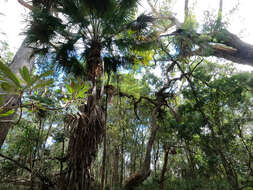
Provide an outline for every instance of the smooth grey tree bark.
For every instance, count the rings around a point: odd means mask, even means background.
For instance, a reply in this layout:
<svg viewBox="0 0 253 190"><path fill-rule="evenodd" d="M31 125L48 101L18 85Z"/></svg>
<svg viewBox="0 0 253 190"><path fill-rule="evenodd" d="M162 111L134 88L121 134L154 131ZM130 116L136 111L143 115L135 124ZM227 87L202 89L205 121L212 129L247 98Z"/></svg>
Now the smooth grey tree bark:
<svg viewBox="0 0 253 190"><path fill-rule="evenodd" d="M6 117L0 117L0 151L5 140L9 130L13 123L12 120L14 117L16 113L17 108L16 108L19 102L19 97L16 95L6 95L4 98L4 104L0 106L3 108L2 113L3 113L14 108L15 108L15 113ZM33 52L32 48L27 47L26 43L26 39L25 38L20 47L16 53L10 66L10 68L14 74L15 73L19 78L20 76L19 69L24 67L25 66L31 71L33 67L34 61L34 57L32 57ZM21 5L30 10L32 10L32 6L26 2L22 0L17 0Z"/></svg>
<svg viewBox="0 0 253 190"><path fill-rule="evenodd" d="M16 108L19 102L19 98L18 95L6 95L4 103L2 106L3 111L1 112L3 113L14 108L15 108L15 110L14 114L4 117L0 117L0 149L1 149L9 130L13 123L12 120L14 117L16 113ZM26 46L25 39L16 53L10 66L10 70L11 69L13 73L17 74L18 78L19 76L20 78L19 69L24 67L25 66L30 70L32 69L34 62L34 58L32 58L32 54L33 52L32 48L29 48Z"/></svg>

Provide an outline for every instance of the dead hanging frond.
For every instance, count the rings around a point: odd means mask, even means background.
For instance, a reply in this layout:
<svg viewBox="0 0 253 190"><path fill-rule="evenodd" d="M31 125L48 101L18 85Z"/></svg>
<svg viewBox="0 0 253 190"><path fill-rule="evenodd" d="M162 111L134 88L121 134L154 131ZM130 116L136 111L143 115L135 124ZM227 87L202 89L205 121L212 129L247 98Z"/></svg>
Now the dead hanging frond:
<svg viewBox="0 0 253 190"><path fill-rule="evenodd" d="M33 8L33 6L27 2L23 0L18 0L19 3L26 8L29 8L27 9L32 10Z"/></svg>
<svg viewBox="0 0 253 190"><path fill-rule="evenodd" d="M95 158L96 154L98 150L98 146L102 141L103 135L105 130L104 127L105 126L104 121L105 123L104 113L101 107L93 104L89 104L90 106L88 109L86 104L83 108L80 108L80 116L77 121L77 125L74 127L70 137L69 146L68 150L69 172L67 176L68 181L66 185L68 189L75 189L76 180L78 182L78 189L88 189L91 177L90 171L91 165Z"/></svg>
<svg viewBox="0 0 253 190"><path fill-rule="evenodd" d="M105 92L107 95L107 102L110 103L111 103L112 99L112 98L115 94L116 90L114 86L112 85L106 85L105 88Z"/></svg>
<svg viewBox="0 0 253 190"><path fill-rule="evenodd" d="M155 20L152 16L143 14L139 15L141 16L138 16L136 20L128 25L128 28L132 29L131 30L140 32L142 30L146 29L149 25L149 24L153 23L154 19Z"/></svg>

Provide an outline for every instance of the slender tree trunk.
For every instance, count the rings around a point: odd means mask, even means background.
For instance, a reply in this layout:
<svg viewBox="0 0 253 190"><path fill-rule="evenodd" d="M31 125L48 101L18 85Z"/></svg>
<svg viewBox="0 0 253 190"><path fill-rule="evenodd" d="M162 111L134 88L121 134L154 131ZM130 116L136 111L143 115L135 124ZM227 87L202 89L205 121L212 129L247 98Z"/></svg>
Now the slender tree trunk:
<svg viewBox="0 0 253 190"><path fill-rule="evenodd" d="M123 185L124 173L124 162L125 164L124 155L124 139L122 136L121 149L121 165L120 170L121 168L120 173L120 181L121 187Z"/></svg>
<svg viewBox="0 0 253 190"><path fill-rule="evenodd" d="M232 190L239 190L241 189L239 185L237 174L233 167L232 163L227 160L226 157L222 151L217 148L219 150L217 151L221 158L222 164L225 170L228 182L229 183Z"/></svg>
<svg viewBox="0 0 253 190"><path fill-rule="evenodd" d="M223 0L220 0L219 5L218 18L219 19L222 19L223 5ZM219 17L220 17L221 18L219 18Z"/></svg>
<svg viewBox="0 0 253 190"><path fill-rule="evenodd" d="M119 125L122 130L121 129L122 134L120 148L121 153L121 157L120 174L120 186L122 187L124 182L123 182L125 175L125 167L124 169L125 163L125 145L124 147L125 143L126 135L125 127L123 125L122 127L119 121ZM117 100L118 109L120 117L121 119L121 112L122 112L120 107L121 103L121 100L119 96ZM117 88L118 94L120 90L119 87L119 77L117 74Z"/></svg>
<svg viewBox="0 0 253 190"><path fill-rule="evenodd" d="M145 150L145 144L146 136L144 135L144 131L142 131L142 136L141 151L140 152L144 152ZM144 158L144 155L141 153L140 155L139 164L140 168L142 166L142 162Z"/></svg>
<svg viewBox="0 0 253 190"><path fill-rule="evenodd" d="M114 155L113 170L113 185L114 183L113 187L115 187L119 185L119 172L118 174L119 170L119 148L116 146L115 145L114 151Z"/></svg>
<svg viewBox="0 0 253 190"><path fill-rule="evenodd" d="M106 166L107 150L107 128L106 124L107 122L107 118L108 102L108 94L107 92L106 99L105 116L105 124L104 128L105 126L104 140L103 144L104 146L103 153L102 168L101 185L101 190L104 190L105 188L107 175L106 177ZM110 76L108 76L107 87L109 84L110 80Z"/></svg>
<svg viewBox="0 0 253 190"><path fill-rule="evenodd" d="M185 20L184 18L185 22L186 22L186 21L189 16L189 0L185 0L185 5L184 9L185 13L184 11L185 16Z"/></svg>
<svg viewBox="0 0 253 190"><path fill-rule="evenodd" d="M151 153L155 138L158 129L157 120L157 113L160 108L160 106L157 106L153 109L152 114L151 129L149 138L148 143L146 149L145 159L142 167L138 172L128 178L125 183L125 189L128 190L133 190L145 180L147 179L147 178L150 174L150 167L151 157Z"/></svg>
<svg viewBox="0 0 253 190"><path fill-rule="evenodd" d="M195 163L194 156L189 145L189 143L187 140L185 143L185 148L186 156L190 166L190 174L186 176L189 177L194 178L195 174ZM189 173L188 171L187 173Z"/></svg>
<svg viewBox="0 0 253 190"><path fill-rule="evenodd" d="M157 169L158 169L160 168L156 166L159 165L158 158L159 160L159 140L157 143L157 149L154 148L154 171L156 176L157 174Z"/></svg>
<svg viewBox="0 0 253 190"><path fill-rule="evenodd" d="M131 153L130 163L131 161L130 166L130 174L131 176L134 172L135 174L136 168L136 150L133 149Z"/></svg>
<svg viewBox="0 0 253 190"><path fill-rule="evenodd" d="M31 59L31 58L33 51L31 48L27 48L24 40L14 57L14 58L10 66L10 68L14 74L15 72L19 78L20 74L19 76L19 69L24 67L25 66L30 70L32 69L34 61L34 59ZM15 113L6 117L0 117L0 150L5 140L9 130L12 125L12 122L7 122L10 121L15 117L16 111L15 109ZM3 112L6 112L14 107L16 107L19 102L19 97L16 95L11 95L13 96L7 95L5 98L4 104L5 106L3 110ZM7 106L6 104L7 102Z"/></svg>
<svg viewBox="0 0 253 190"><path fill-rule="evenodd" d="M164 189L164 180L165 180L164 178L167 170L167 166L169 153L169 149L166 147L164 148L165 150L163 165L160 178L159 183L159 189L162 190Z"/></svg>
<svg viewBox="0 0 253 190"><path fill-rule="evenodd" d="M107 174L106 176L107 172L106 167L107 163L106 165L107 155L107 138L106 129L106 125L105 128L105 132L103 144L104 145L103 154L102 163L102 167L101 182L101 190L104 190L105 189ZM105 122L106 124L106 121Z"/></svg>
<svg viewBox="0 0 253 190"><path fill-rule="evenodd" d="M105 176L106 170L106 154L107 150L106 139L106 130L105 132L104 140L103 144L104 146L103 153L102 168L101 183L101 190L104 190L105 188L105 182L106 180L105 181L106 177L105 179L106 174Z"/></svg>

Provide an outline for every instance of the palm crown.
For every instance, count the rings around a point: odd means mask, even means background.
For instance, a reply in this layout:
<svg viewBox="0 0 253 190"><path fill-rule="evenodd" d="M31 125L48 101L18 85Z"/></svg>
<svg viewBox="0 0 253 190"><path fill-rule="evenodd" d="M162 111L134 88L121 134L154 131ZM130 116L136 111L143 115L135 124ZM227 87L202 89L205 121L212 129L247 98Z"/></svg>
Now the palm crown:
<svg viewBox="0 0 253 190"><path fill-rule="evenodd" d="M129 63L133 62L133 55L127 51L134 47L137 48L147 44L143 43L139 43L135 40L137 35L144 32L149 23L152 22L152 18L145 15L140 15L136 20L137 0L105 0L101 1L97 0L54 0L51 4L48 2L39 8L35 8L31 14L32 18L29 28L27 32L28 36L28 42L34 46L38 53L50 53L55 55L55 60L65 71L74 73L75 75L84 76L84 72L87 80L94 80L100 73L99 65L103 62L101 56L103 53L103 58L105 62L105 70L115 70L118 65ZM128 31L135 31L131 33L130 36Z"/></svg>

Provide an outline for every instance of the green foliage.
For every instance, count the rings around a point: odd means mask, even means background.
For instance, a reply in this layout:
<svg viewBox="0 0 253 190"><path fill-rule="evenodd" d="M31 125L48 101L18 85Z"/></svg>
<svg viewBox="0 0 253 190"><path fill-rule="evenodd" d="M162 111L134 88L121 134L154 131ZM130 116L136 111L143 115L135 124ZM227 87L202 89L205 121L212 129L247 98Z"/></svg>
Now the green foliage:
<svg viewBox="0 0 253 190"><path fill-rule="evenodd" d="M136 98L138 98L142 95L144 95L148 93L149 89L148 85L144 82L144 84L136 79L133 74L124 74L126 75L121 75L120 80L121 85L120 88L121 91L130 95L132 95Z"/></svg>
<svg viewBox="0 0 253 190"><path fill-rule="evenodd" d="M9 79L10 79L12 83L15 83L13 84L17 87L21 87L20 81L19 80L15 74L11 71L7 65L5 65L1 60L0 63L0 69L3 75ZM10 85L11 87L11 84Z"/></svg>
<svg viewBox="0 0 253 190"><path fill-rule="evenodd" d="M35 100L34 97L36 96L31 95L32 92L36 92L38 90L49 87L53 85L54 81L53 79L44 79L53 73L51 71L45 72L40 75L35 75L30 72L27 67L22 67L24 68L19 69L19 71L21 78L19 78L13 73L9 67L2 62L0 60L0 66L1 76L0 74L1 82L0 87L6 94L15 95L19 97L21 101L23 97L25 99ZM11 115L15 113L14 109L10 109L0 114L0 116L7 116ZM46 99L41 97L36 99L40 99L41 102L38 102L38 106L42 107L40 106L45 102L42 100ZM1 100L2 101L5 94L1 94ZM28 92L31 96L25 94ZM4 108L1 108L0 110L4 110Z"/></svg>
<svg viewBox="0 0 253 190"><path fill-rule="evenodd" d="M54 4L53 12L49 11L49 5L42 5L33 10L31 25L28 31L29 43L36 46L37 52L46 54L49 58L45 64L47 68L36 68L41 74L35 75L25 67L21 68L17 77L2 61L0 67L1 72L0 76L2 91L21 96L21 102L18 109L18 121L10 133L1 151L5 155L30 168L34 174L39 174L47 179L54 179L67 171L71 156L68 146L76 126L84 119L90 122L88 114L81 113L93 86L87 81L89 68L104 63L105 78L97 77L96 86L98 90L110 78L108 86L112 87L112 94L103 95L99 101L101 107L106 113L106 142L107 147L106 162L106 188L123 189L122 185L127 178L143 168L152 120L152 109L158 105L157 93L170 81L170 86L165 86L164 95L168 95L157 114L158 118L157 124L159 128L151 152L151 173L149 178L136 189L159 189L165 156L168 152L168 162L164 178L164 189L179 190L199 189L222 190L252 188L252 160L251 156L252 142L252 96L253 80L252 73L236 73L234 68L226 65L219 65L205 60L198 66L199 58L194 61L187 56L199 43L220 42L226 34L221 23L207 23L206 32L218 30L215 37L205 34L199 38L197 31L197 22L192 14L187 18L182 28L169 37L174 44L167 43L169 53L173 53L177 64L173 69L169 70L174 63L156 42L160 30L158 26L166 27L171 22L154 20L153 16L142 14L136 18L136 0L108 0L104 1L92 0L57 0L45 2ZM24 178L30 180L33 175L13 163L0 158L0 179L17 179ZM102 151L105 145L101 145L95 164L89 169L92 175L94 187L100 188L101 175ZM52 68L63 68L63 72L75 74L66 76L59 70L57 79L52 80L52 71L43 72ZM163 15L168 13L167 7L161 2ZM162 74L158 76L152 71L158 67ZM12 109L0 116L8 116L14 113ZM34 176L34 182L44 181ZM94 106L94 115L98 113ZM143 65L148 66L144 72ZM140 96L146 97L139 101ZM54 82L54 88L50 88Z"/></svg>
<svg viewBox="0 0 253 190"><path fill-rule="evenodd" d="M17 94L21 94L27 89L31 89L35 90L41 88L47 87L52 85L54 81L53 80L53 79L44 80L43 78L44 78L52 74L52 72L46 72L38 76L31 73L29 71L27 67L24 67L18 70L23 80L20 79L13 73L9 67L2 62L0 62L0 70L2 74L1 76L2 84L1 82L1 87L5 92ZM22 80L25 84L25 85L22 84Z"/></svg>
<svg viewBox="0 0 253 190"><path fill-rule="evenodd" d="M64 30L64 26L65 27L61 22L61 20L56 17L52 16L48 10L40 10L34 9L31 16L34 18L31 22L30 26L27 32L28 37L29 36L28 40L29 38L28 42L38 43L39 44L43 44L47 45L49 41L55 37L57 33L54 31L59 31Z"/></svg>
<svg viewBox="0 0 253 190"><path fill-rule="evenodd" d="M144 51L153 47L152 40L142 42L136 38L141 35L145 37L152 36L150 32L146 31L153 19L152 17L143 14L136 18L136 12L137 0L126 1L122 0L92 1L87 0L77 1L64 0L54 2L54 6L58 8L55 10L63 16L57 17L46 9L34 9L31 18L30 26L27 32L28 38L28 43L32 45L36 44L35 48L37 53L45 54L49 53L54 55L54 61L61 68L68 73L72 73L79 77L86 79L85 75L90 75L88 58L96 48L91 45L95 42L102 48L106 55L105 67L107 72L115 71L118 66L129 64L142 63L147 64L151 59L151 53L145 54ZM128 35L127 30L134 27L136 32ZM142 51L142 53L135 52L129 53L134 50ZM118 46L119 52L115 51L115 46ZM98 56L102 56L100 50Z"/></svg>
<svg viewBox="0 0 253 190"><path fill-rule="evenodd" d="M22 67L19 71L22 77L27 84L30 85L32 84L32 80L30 76L30 73L27 67L23 67L23 70Z"/></svg>
<svg viewBox="0 0 253 190"><path fill-rule="evenodd" d="M54 61L57 63L59 67L63 68L63 72L64 71L67 73L73 73L77 76L82 78L85 72L84 64L79 60L78 60L76 56L77 56L76 50L74 47L74 43L79 39L78 37L74 40L70 40L68 43L60 45L57 49L56 52L56 56Z"/></svg>
<svg viewBox="0 0 253 190"><path fill-rule="evenodd" d="M78 98L82 99L86 97L87 95L87 93L90 87L86 84L79 78L77 80L73 78L69 81L69 85L66 81L65 85L67 90L67 94L70 94L73 99L80 99Z"/></svg>
<svg viewBox="0 0 253 190"><path fill-rule="evenodd" d="M186 19L182 27L182 29L186 30L190 32L192 32L196 31L197 27L198 29L198 24L196 19L194 15L192 14L190 14Z"/></svg>
<svg viewBox="0 0 253 190"><path fill-rule="evenodd" d="M10 50L9 47L8 43L4 41L0 40L0 60L3 60L1 61L8 63L6 64L10 64L14 55ZM1 30L0 33L1 35Z"/></svg>
<svg viewBox="0 0 253 190"><path fill-rule="evenodd" d="M13 109L10 110L4 113L0 113L0 117L4 117L14 114L15 110Z"/></svg>
<svg viewBox="0 0 253 190"><path fill-rule="evenodd" d="M1 88L5 91L9 93L14 93L14 94L18 92L18 88L14 85L11 83L6 82L2 82L1 84Z"/></svg>
<svg viewBox="0 0 253 190"><path fill-rule="evenodd" d="M206 33L214 33L218 31L221 31L228 26L228 23L224 21L224 19L221 21L220 15L221 16L219 12L218 17L216 13L214 16L214 14L208 11L206 11L205 14L203 27L203 31Z"/></svg>

